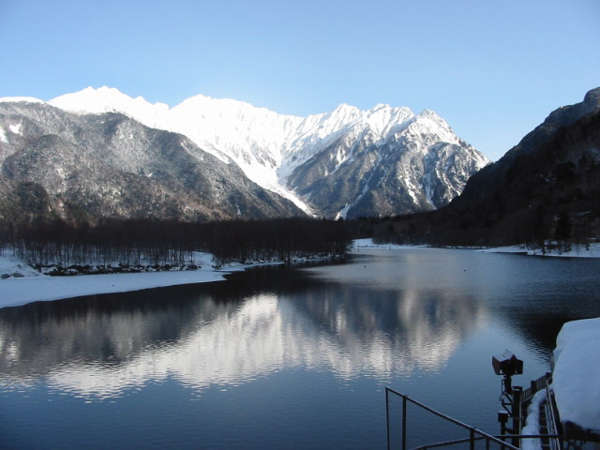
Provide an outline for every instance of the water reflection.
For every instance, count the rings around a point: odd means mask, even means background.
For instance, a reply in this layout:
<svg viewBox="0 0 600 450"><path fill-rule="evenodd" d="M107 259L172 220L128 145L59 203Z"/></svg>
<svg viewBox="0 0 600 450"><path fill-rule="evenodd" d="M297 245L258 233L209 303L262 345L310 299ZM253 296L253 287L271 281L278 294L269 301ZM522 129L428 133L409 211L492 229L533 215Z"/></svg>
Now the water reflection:
<svg viewBox="0 0 600 450"><path fill-rule="evenodd" d="M152 382L174 379L199 392L211 385L237 385L274 372L298 367L331 371L344 380L366 375L380 379L399 374L409 376L414 370L435 371L442 367L464 338L486 322L486 312L481 303L467 296L438 289L380 289L376 295L368 288L321 281L303 273L280 271L259 271L249 274L238 274L235 282L205 287L174 288L123 295L98 296L87 299L29 305L25 307L0 310L0 384L5 389L13 389L41 381L52 387L85 397L110 398Z"/></svg>

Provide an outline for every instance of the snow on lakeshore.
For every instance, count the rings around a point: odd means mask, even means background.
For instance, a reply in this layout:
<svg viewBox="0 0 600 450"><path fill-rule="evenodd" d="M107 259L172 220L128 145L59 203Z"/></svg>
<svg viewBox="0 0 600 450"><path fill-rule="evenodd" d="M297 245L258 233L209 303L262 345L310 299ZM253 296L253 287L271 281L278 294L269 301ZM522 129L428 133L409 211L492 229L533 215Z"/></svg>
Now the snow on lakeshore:
<svg viewBox="0 0 600 450"><path fill-rule="evenodd" d="M91 295L124 292L168 286L219 281L224 280L223 273L211 270L200 270L196 271L166 272L156 272L86 275L53 277L47 276L41 276L34 278L21 278L9 279L0 281L0 307L18 306L37 301L47 301Z"/></svg>
<svg viewBox="0 0 600 450"><path fill-rule="evenodd" d="M225 267L218 271L212 267L212 255L201 252L194 252L194 262L202 268L198 270L186 271L152 272L84 275L52 277L41 274L15 256L0 256L0 272L9 274L20 273L23 277L14 277L0 280L0 308L12 306L18 306L37 301L47 301L91 295L123 292L178 285L222 281L225 273L243 269L234 266L229 270Z"/></svg>
<svg viewBox="0 0 600 450"><path fill-rule="evenodd" d="M558 249L548 249L544 252L540 249L527 248L526 244L485 248L464 246L442 247L446 249L469 250L473 250L486 253L505 253L520 254L534 256L581 258L600 258L600 242L589 244L589 248L583 245L572 244L570 250L566 251L561 251ZM403 245L388 243L379 244L374 242L372 238L354 239L351 251L356 252L366 249L376 249L393 250L425 248L433 248L427 245Z"/></svg>
<svg viewBox="0 0 600 450"><path fill-rule="evenodd" d="M353 239L352 248L353 253L362 249L375 249L396 250L403 249L426 248L430 248L425 245L402 245L389 243L385 243L379 244L374 242L372 238Z"/></svg>
<svg viewBox="0 0 600 450"><path fill-rule="evenodd" d="M600 318L573 321L565 323L558 334L556 346L554 353L553 388L560 417L562 423L572 422L584 428L600 432Z"/></svg>
<svg viewBox="0 0 600 450"><path fill-rule="evenodd" d="M12 274L18 272L24 276L0 279L0 308L14 306L19 306L38 301L50 301L92 295L125 292L162 287L221 281L225 280L224 275L254 267L284 264L280 261L258 262L249 264L231 263L218 268L214 267L212 254L203 252L193 252L193 262L201 268L197 270L130 273L123 273L65 276L48 276L39 273L15 256L0 256L0 273ZM295 258L292 262L296 264L324 261L324 258L315 257L311 258Z"/></svg>
<svg viewBox="0 0 600 450"><path fill-rule="evenodd" d="M0 256L0 275L12 276L16 276L20 278L29 278L41 276L42 275L30 266L22 261L18 257L11 255L6 255L4 256Z"/></svg>
<svg viewBox="0 0 600 450"><path fill-rule="evenodd" d="M525 244L519 245L508 246L489 248L479 249L478 251L489 253L515 253L524 254L532 256L563 257L596 258L600 258L600 243L597 242L589 244L589 249L584 245L571 244L571 250L565 251L561 251L558 249L548 249L544 252L539 248L528 248Z"/></svg>

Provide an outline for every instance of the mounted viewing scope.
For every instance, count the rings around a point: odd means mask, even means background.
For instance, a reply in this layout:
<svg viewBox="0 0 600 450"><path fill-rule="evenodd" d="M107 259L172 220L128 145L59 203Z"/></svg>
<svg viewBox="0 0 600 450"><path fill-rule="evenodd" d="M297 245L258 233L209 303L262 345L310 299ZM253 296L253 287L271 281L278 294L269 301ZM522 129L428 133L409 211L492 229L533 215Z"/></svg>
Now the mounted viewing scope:
<svg viewBox="0 0 600 450"><path fill-rule="evenodd" d="M499 359L492 355L492 365L494 372L498 375L504 375L510 377L514 375L519 375L523 373L523 361L518 359L513 353L510 357L503 356L504 359Z"/></svg>

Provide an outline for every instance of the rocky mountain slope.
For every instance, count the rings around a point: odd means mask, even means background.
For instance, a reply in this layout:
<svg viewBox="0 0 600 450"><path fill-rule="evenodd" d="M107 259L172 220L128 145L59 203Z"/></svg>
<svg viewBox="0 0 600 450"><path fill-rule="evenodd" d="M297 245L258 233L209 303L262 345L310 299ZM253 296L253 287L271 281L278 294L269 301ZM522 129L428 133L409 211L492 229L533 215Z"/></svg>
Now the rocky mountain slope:
<svg viewBox="0 0 600 450"><path fill-rule="evenodd" d="M188 138L180 134L149 128L122 114L114 113L83 115L73 114L44 103L21 99L10 101L4 99L0 104L0 218L8 221L31 220L36 217L59 217L75 221L95 221L104 217L194 220L283 217L303 215L292 203L248 180L236 164L228 164L201 149Z"/></svg>
<svg viewBox="0 0 600 450"><path fill-rule="evenodd" d="M583 102L557 109L498 161L482 169L469 180L462 194L446 207L433 213L399 218L393 226L396 238L443 243L484 244L500 244L530 242L542 242L546 239L584 241L594 236L600 236L600 87L586 93Z"/></svg>
<svg viewBox="0 0 600 450"><path fill-rule="evenodd" d="M456 136L447 123L432 111L426 110L417 115L405 107L396 108L380 104L365 112L349 105L341 105L332 112L302 117L283 115L234 100L214 99L200 95L190 98L171 108L163 103L152 104L140 97L133 99L115 89L104 87L97 89L90 88L50 100L49 104L78 114L112 112L120 112L148 126L185 134L201 148L223 161L235 161L252 181L293 201L302 209L320 216L335 217L377 216L434 209L443 206L462 191L468 178L489 162L483 155Z"/></svg>

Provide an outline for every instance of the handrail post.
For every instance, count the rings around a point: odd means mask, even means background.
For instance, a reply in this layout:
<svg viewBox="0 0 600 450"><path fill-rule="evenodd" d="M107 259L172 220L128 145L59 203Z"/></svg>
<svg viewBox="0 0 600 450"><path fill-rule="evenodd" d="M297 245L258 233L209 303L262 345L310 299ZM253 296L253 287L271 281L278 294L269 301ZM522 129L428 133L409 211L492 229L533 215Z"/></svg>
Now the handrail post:
<svg viewBox="0 0 600 450"><path fill-rule="evenodd" d="M512 407L513 419L513 434L517 435L521 434L522 420L521 416L522 412L522 388L516 385L513 389L513 403ZM517 447L520 447L520 438L516 437L512 439L512 444Z"/></svg>
<svg viewBox="0 0 600 450"><path fill-rule="evenodd" d="M387 446L387 450L390 450L390 429L389 408L389 392L387 386L385 389L386 410L386 428Z"/></svg>
<svg viewBox="0 0 600 450"><path fill-rule="evenodd" d="M402 415L402 450L406 450L406 402L407 404L406 396L403 396Z"/></svg>
<svg viewBox="0 0 600 450"><path fill-rule="evenodd" d="M473 428L471 428L470 431L470 450L474 450L475 448L475 442L474 437L475 439L475 433Z"/></svg>

